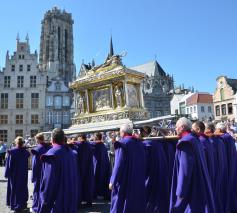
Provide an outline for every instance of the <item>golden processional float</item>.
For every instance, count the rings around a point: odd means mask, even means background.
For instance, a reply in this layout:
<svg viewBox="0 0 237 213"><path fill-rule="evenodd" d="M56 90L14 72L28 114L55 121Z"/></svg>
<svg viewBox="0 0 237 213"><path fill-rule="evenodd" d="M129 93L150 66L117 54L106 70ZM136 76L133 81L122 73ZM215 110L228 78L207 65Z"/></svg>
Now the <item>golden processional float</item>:
<svg viewBox="0 0 237 213"><path fill-rule="evenodd" d="M82 75L72 83L70 84L70 88L74 90L75 106L75 115L72 119L72 127L65 131L67 134L72 133L103 131L117 129L124 123L132 123L136 121L144 120L149 118L149 114L144 107L142 88L142 81L145 77L143 73L126 68L121 61L121 56L117 55L112 55L106 59L105 63L99 66L94 67Z"/></svg>

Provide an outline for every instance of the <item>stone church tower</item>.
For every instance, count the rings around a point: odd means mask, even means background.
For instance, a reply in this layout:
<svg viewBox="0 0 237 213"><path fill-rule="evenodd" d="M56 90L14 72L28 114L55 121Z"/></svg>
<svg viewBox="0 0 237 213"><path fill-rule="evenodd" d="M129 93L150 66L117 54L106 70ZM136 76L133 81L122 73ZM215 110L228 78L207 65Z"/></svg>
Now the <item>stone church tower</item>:
<svg viewBox="0 0 237 213"><path fill-rule="evenodd" d="M73 20L71 14L60 10L55 6L53 9L46 12L42 21L42 25L40 43L40 47L39 66L40 70L48 72L48 79L51 80L59 76L65 83L72 82L75 75L75 69L73 51Z"/></svg>

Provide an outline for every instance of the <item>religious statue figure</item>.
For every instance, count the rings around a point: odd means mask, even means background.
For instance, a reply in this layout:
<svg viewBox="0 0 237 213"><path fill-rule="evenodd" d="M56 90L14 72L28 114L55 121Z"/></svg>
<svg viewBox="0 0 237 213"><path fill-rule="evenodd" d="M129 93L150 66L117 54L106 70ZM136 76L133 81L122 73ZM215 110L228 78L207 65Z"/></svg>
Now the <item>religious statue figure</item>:
<svg viewBox="0 0 237 213"><path fill-rule="evenodd" d="M85 107L84 100L83 96L80 95L78 98L77 105L78 113L80 114L85 113Z"/></svg>
<svg viewBox="0 0 237 213"><path fill-rule="evenodd" d="M122 97L121 94L122 96L120 88L117 86L115 88L115 94L117 106L118 108L122 107Z"/></svg>

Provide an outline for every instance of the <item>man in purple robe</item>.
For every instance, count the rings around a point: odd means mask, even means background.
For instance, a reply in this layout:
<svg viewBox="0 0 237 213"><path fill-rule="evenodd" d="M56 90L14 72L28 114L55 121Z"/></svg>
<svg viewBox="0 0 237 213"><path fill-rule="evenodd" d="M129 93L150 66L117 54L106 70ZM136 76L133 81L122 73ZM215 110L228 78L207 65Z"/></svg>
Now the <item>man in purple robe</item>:
<svg viewBox="0 0 237 213"><path fill-rule="evenodd" d="M219 123L216 125L216 129L215 134L220 135L224 143L226 155L227 157L227 194L226 193L228 203L227 204L227 211L230 212L237 212L237 181L236 183L237 177L237 154L235 146L235 141L233 137L228 133L226 131L226 125L223 123Z"/></svg>
<svg viewBox="0 0 237 213"><path fill-rule="evenodd" d="M70 148L65 144L65 138L63 130L57 128L52 131L52 142L53 146L49 151L40 157L43 163L43 174L41 182L40 191L40 205L38 211L40 213L77 213L78 191L78 175L77 154Z"/></svg>
<svg viewBox="0 0 237 213"><path fill-rule="evenodd" d="M133 128L130 124L126 124L120 127L120 131L121 141L115 143L115 162L112 174L110 181L110 189L112 189L111 206L110 213L130 213L134 212L139 213L144 213L146 208L145 199L146 201L145 190L145 155L144 146L140 140L132 135Z"/></svg>
<svg viewBox="0 0 237 213"><path fill-rule="evenodd" d="M152 139L147 139L143 141L145 146L146 160L146 178L145 182L146 192L146 212L151 213L168 212L169 206L169 190L168 165L163 146L161 141L157 140L150 138ZM142 137L147 137L151 134L151 129L149 126L145 126L140 131Z"/></svg>
<svg viewBox="0 0 237 213"><path fill-rule="evenodd" d="M78 162L80 177L80 182L79 187L80 193L80 199L79 204L82 200L83 201L87 202L88 207L92 205L93 194L94 176L93 171L94 173L93 162L93 157L92 148L89 142L87 142L87 139L85 134L79 134L78 136L78 140L75 144L77 148L78 156Z"/></svg>
<svg viewBox="0 0 237 213"><path fill-rule="evenodd" d="M23 145L24 144L24 140L23 138L18 136L15 140L16 146L16 148L14 148L8 151L8 154L5 167L6 168L5 173L5 177L8 178L7 193L7 205L12 209L10 210L19 211L23 210L27 207L28 193L28 189L27 185L28 183L28 159L30 155L30 154Z"/></svg>
<svg viewBox="0 0 237 213"><path fill-rule="evenodd" d="M42 163L40 159L40 156L46 153L51 147L50 145L45 143L44 137L43 133L38 133L35 137L35 139L38 145L33 149L31 150L32 156L33 154L32 161L32 176L31 180L34 185L33 198L32 211L36 212L38 211L39 201L40 203L39 196L40 184L42 173Z"/></svg>
<svg viewBox="0 0 237 213"><path fill-rule="evenodd" d="M191 129L192 125L191 121L186 118L182 117L177 121L176 126L176 131L180 138L177 144L176 149L172 182L170 202L170 212L175 213L191 212L200 213L215 213L215 209L212 189L210 179L207 168L206 160L203 147L198 138L191 133Z"/></svg>
<svg viewBox="0 0 237 213"><path fill-rule="evenodd" d="M109 183L110 173L111 175L110 168L110 164L108 155L108 151L105 145L102 140L102 134L100 133L96 133L95 136L95 141L91 143L93 152L93 156L94 174L94 197L100 196L104 198L106 200L110 200L110 192L108 187Z"/></svg>
<svg viewBox="0 0 237 213"><path fill-rule="evenodd" d="M215 179L214 170L214 153L213 146L208 137L204 134L205 130L205 124L201 121L197 121L192 124L192 129L199 139L201 143L203 146L206 159L208 171L209 173L212 186L213 189L214 177Z"/></svg>
<svg viewBox="0 0 237 213"><path fill-rule="evenodd" d="M205 124L205 135L209 137L209 139L213 146L214 160L214 173L213 192L216 209L216 212L223 212L223 213L227 212L227 183L227 158L223 141L220 137L214 134L215 130L215 127L213 123L210 122Z"/></svg>

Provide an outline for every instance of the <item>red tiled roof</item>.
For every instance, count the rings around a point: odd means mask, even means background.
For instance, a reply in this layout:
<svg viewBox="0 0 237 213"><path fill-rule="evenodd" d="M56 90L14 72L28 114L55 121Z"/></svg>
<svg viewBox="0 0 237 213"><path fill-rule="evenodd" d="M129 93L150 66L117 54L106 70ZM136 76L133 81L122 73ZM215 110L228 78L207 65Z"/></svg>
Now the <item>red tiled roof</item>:
<svg viewBox="0 0 237 213"><path fill-rule="evenodd" d="M200 103L213 103L213 98L211 94L196 93L194 94L188 98L187 97L186 104L186 105L190 105Z"/></svg>

